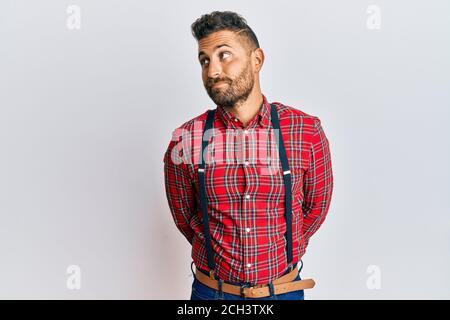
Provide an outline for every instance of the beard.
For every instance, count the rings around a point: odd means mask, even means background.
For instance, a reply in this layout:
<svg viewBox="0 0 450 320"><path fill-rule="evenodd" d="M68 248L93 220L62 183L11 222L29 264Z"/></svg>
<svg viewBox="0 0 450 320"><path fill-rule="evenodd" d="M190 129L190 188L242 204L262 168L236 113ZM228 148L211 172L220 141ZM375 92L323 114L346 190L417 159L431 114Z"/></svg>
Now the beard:
<svg viewBox="0 0 450 320"><path fill-rule="evenodd" d="M253 89L254 83L254 79L250 63L248 63L244 69L236 78L232 80L227 78L223 79L219 79L213 82L208 83L205 87L210 98L218 105L227 108L231 108L240 102L246 101L248 97ZM222 81L228 84L220 87L214 88L211 86L216 83Z"/></svg>

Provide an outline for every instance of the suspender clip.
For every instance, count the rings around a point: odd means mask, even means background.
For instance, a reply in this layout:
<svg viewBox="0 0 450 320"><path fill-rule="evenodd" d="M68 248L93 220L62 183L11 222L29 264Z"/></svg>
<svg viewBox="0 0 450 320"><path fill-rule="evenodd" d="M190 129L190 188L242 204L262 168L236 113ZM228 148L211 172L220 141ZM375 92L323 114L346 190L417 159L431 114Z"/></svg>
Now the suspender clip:
<svg viewBox="0 0 450 320"><path fill-rule="evenodd" d="M291 262L288 267L288 273L290 273L294 268L293 264Z"/></svg>
<svg viewBox="0 0 450 320"><path fill-rule="evenodd" d="M251 287L247 284L244 284L240 286L240 294L241 298L245 298L246 296L244 290L246 288Z"/></svg>

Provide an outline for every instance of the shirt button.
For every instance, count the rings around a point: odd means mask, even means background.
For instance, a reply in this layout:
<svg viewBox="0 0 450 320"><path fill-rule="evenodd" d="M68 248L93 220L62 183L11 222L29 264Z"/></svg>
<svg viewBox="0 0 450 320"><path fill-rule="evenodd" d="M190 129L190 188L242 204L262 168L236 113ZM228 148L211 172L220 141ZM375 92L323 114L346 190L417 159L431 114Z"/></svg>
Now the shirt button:
<svg viewBox="0 0 450 320"><path fill-rule="evenodd" d="M236 118L234 118L234 121L236 122L240 121Z"/></svg>
<svg viewBox="0 0 450 320"><path fill-rule="evenodd" d="M249 263L245 266L247 266L247 268L249 268L253 265Z"/></svg>
<svg viewBox="0 0 450 320"><path fill-rule="evenodd" d="M244 133L247 134L250 132L248 130L244 130Z"/></svg>
<svg viewBox="0 0 450 320"><path fill-rule="evenodd" d="M249 161L245 161L244 164L246 166L250 165L249 164Z"/></svg>
<svg viewBox="0 0 450 320"><path fill-rule="evenodd" d="M245 195L246 200L247 199L250 199L250 195L246 194L248 195Z"/></svg>
<svg viewBox="0 0 450 320"><path fill-rule="evenodd" d="M245 229L247 233L251 231L251 228L247 228Z"/></svg>

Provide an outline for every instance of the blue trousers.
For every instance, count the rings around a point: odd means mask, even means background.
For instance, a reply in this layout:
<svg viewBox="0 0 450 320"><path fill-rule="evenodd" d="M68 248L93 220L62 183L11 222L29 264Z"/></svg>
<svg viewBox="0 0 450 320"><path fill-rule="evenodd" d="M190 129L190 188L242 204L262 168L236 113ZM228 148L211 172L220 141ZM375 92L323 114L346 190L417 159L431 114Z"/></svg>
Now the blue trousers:
<svg viewBox="0 0 450 320"><path fill-rule="evenodd" d="M191 270L194 276L194 280L192 284L192 288L190 300L304 300L304 290L299 290L281 294L275 294L273 284L272 282L268 284L270 289L271 295L267 297L256 298L242 297L237 295L226 293L222 291L211 288L205 285L196 279L194 271L192 269L192 263L191 266ZM240 282L233 282L223 281L226 283L242 286L243 285L249 285L248 283ZM301 280L300 274L301 268L295 280Z"/></svg>

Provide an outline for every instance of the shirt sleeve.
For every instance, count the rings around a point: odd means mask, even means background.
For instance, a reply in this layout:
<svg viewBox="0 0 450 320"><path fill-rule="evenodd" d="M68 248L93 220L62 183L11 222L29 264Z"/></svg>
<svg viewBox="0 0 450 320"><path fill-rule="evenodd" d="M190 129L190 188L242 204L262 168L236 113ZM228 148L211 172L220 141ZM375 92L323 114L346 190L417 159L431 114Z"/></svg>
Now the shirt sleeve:
<svg viewBox="0 0 450 320"><path fill-rule="evenodd" d="M319 228L326 218L332 197L333 185L333 179L332 166L329 142L322 128L320 119L316 117L315 124L310 147L310 160L309 167L305 174L304 181L304 186L303 223L302 230L307 244L310 238Z"/></svg>
<svg viewBox="0 0 450 320"><path fill-rule="evenodd" d="M194 187L187 170L186 163L183 162L183 158L180 154L182 148L180 143L175 138L175 131L172 139L164 155L164 174L166 194L170 210L176 226L188 241L191 245L194 232L190 225L190 221L196 210L196 204L194 191Z"/></svg>

